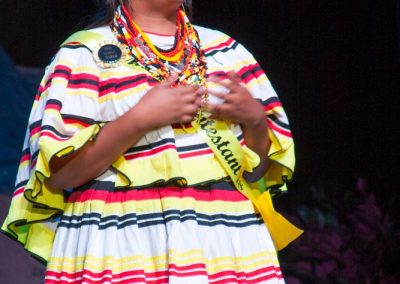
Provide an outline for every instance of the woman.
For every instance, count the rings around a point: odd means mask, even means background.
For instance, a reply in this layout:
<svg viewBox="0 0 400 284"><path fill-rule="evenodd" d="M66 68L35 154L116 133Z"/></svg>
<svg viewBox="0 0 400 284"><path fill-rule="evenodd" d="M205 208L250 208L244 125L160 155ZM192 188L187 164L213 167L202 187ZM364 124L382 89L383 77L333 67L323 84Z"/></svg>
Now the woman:
<svg viewBox="0 0 400 284"><path fill-rule="evenodd" d="M106 1L107 14L92 29L74 34L64 43L46 72L33 107L13 201L9 215L2 229L22 243L35 255L47 262L46 283L279 283L283 281L273 241L258 211L263 214L263 205L256 204L263 192L251 193L249 182L264 178L268 189L285 189L285 182L291 179L294 164L293 145L285 114L277 97L261 68L246 49L230 37L220 32L191 25L184 11L183 0L132 0L128 1Z"/></svg>

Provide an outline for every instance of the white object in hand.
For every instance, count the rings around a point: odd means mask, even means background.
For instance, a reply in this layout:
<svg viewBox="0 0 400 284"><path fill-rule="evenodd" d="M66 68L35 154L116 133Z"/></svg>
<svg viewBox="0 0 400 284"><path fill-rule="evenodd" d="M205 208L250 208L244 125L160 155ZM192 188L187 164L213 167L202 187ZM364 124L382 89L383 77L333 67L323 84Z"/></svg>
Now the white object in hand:
<svg viewBox="0 0 400 284"><path fill-rule="evenodd" d="M226 94L230 91L227 88L219 84L211 82L210 81L207 85L208 91L208 102L211 104L221 104L225 101L223 99L218 97L213 94L215 93L222 94Z"/></svg>

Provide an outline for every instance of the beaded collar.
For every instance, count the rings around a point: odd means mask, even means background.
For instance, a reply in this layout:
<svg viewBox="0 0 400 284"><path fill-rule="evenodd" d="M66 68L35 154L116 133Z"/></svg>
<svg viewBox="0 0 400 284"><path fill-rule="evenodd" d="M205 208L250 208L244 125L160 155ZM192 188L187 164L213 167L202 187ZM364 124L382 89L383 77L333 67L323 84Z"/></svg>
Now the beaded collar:
<svg viewBox="0 0 400 284"><path fill-rule="evenodd" d="M169 77L173 70L178 70L178 78L173 86L180 86L190 84L196 84L201 86L205 86L206 69L206 59L200 43L198 35L184 11L180 9L177 14L175 41L173 48L166 50L161 50L154 46L147 36L133 20L125 6L122 5L118 7L111 27L120 42L127 46L130 57L128 64L137 64L145 69L158 81L162 81Z"/></svg>

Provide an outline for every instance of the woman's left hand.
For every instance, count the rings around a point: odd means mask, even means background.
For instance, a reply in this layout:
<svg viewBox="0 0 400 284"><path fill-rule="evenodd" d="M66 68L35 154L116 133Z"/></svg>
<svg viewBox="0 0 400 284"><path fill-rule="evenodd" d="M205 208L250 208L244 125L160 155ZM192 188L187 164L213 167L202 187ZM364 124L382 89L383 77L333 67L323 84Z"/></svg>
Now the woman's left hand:
<svg viewBox="0 0 400 284"><path fill-rule="evenodd" d="M208 103L206 108L209 113L213 116L211 117L220 120L224 120L242 124L244 126L250 126L259 124L263 119L265 122L265 116L262 104L258 100L254 99L242 82L242 81L237 74L229 71L227 80L221 80L216 77L209 78L208 81L219 84L225 88L226 92L208 90L209 95L211 95L220 98L223 102L219 104Z"/></svg>
<svg viewBox="0 0 400 284"><path fill-rule="evenodd" d="M233 72L228 72L228 80L223 80L213 77L208 80L212 82L216 83L225 88L225 92L216 92L208 89L209 95L215 96L224 101L220 104L214 104L208 103L207 110L211 113L211 117L220 120L229 120L240 124L242 129L246 145L260 156L260 163L258 167L254 169L252 173L245 173L245 179L251 182L256 181L264 175L271 163L267 157L270 146L270 141L268 135L268 128L263 106L260 102L253 97L244 85L239 77Z"/></svg>

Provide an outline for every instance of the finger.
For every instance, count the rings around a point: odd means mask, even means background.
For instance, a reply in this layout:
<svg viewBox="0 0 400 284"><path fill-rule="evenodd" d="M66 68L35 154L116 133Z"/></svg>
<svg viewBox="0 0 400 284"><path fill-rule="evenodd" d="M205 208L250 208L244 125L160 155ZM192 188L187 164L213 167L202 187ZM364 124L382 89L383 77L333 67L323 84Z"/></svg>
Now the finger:
<svg viewBox="0 0 400 284"><path fill-rule="evenodd" d="M223 120L223 118L215 114L211 114L213 115L209 116L210 119L217 120Z"/></svg>
<svg viewBox="0 0 400 284"><path fill-rule="evenodd" d="M183 123L189 123L194 120L194 116L192 115L186 115L182 116L182 117L180 122Z"/></svg>
<svg viewBox="0 0 400 284"><path fill-rule="evenodd" d="M222 79L221 77L215 76L209 76L211 77L207 78L207 82L215 83L220 85L224 85L229 84L229 80L227 79Z"/></svg>
<svg viewBox="0 0 400 284"><path fill-rule="evenodd" d="M181 95L182 97L183 102L190 104L195 104L196 101L198 97L196 93L189 93Z"/></svg>
<svg viewBox="0 0 400 284"><path fill-rule="evenodd" d="M196 105L190 105L185 107L181 120L185 120L192 121L197 114L199 109Z"/></svg>
<svg viewBox="0 0 400 284"><path fill-rule="evenodd" d="M207 112L208 112L215 115L219 114L221 111L221 106L222 105L218 104L207 103L205 108Z"/></svg>
<svg viewBox="0 0 400 284"><path fill-rule="evenodd" d="M207 88L203 86L199 86L199 87L196 91L196 95L201 97L202 96L207 94Z"/></svg>
<svg viewBox="0 0 400 284"><path fill-rule="evenodd" d="M207 111L210 115L210 118L220 120L230 121L234 120L234 118L226 108L220 105L208 105L208 107Z"/></svg>
<svg viewBox="0 0 400 284"><path fill-rule="evenodd" d="M198 96L196 96L196 98L194 102L194 105L199 109L202 105L202 101L203 101L202 97Z"/></svg>
<svg viewBox="0 0 400 284"><path fill-rule="evenodd" d="M214 82L219 83L217 82L221 81L223 80L219 77L215 75L213 75L207 78L208 83L209 82Z"/></svg>
<svg viewBox="0 0 400 284"><path fill-rule="evenodd" d="M241 77L234 71L228 71L226 74L227 79L222 79L221 76L214 76L216 75L210 76L207 80L207 81L212 82L218 83L221 82L228 80L238 83L241 83L242 81Z"/></svg>
<svg viewBox="0 0 400 284"><path fill-rule="evenodd" d="M223 116L212 114L214 115L210 115L209 118L215 120L225 121L226 123L233 124L238 124L238 122L237 121L233 119L229 119L222 117Z"/></svg>
<svg viewBox="0 0 400 284"><path fill-rule="evenodd" d="M198 89L201 87L198 85L184 85L186 86L177 87L176 90L181 94L196 94Z"/></svg>
<svg viewBox="0 0 400 284"><path fill-rule="evenodd" d="M239 84L242 83L242 79L241 78L237 73L233 71L229 71L227 74L229 79L232 81L233 81Z"/></svg>
<svg viewBox="0 0 400 284"><path fill-rule="evenodd" d="M197 114L198 110L198 107L194 104L190 104L185 106L184 107L182 111L183 114L186 115L190 115L194 116L193 115Z"/></svg>
<svg viewBox="0 0 400 284"><path fill-rule="evenodd" d="M222 116L226 118L235 116L235 112L236 110L235 105L231 104L224 104L226 103L220 104L215 104L209 103L207 106L207 110L212 114L217 114Z"/></svg>
<svg viewBox="0 0 400 284"><path fill-rule="evenodd" d="M173 86L174 86L176 79L177 81L178 75L175 73L173 73L163 81L161 81L158 85L163 87L167 87L169 88Z"/></svg>

